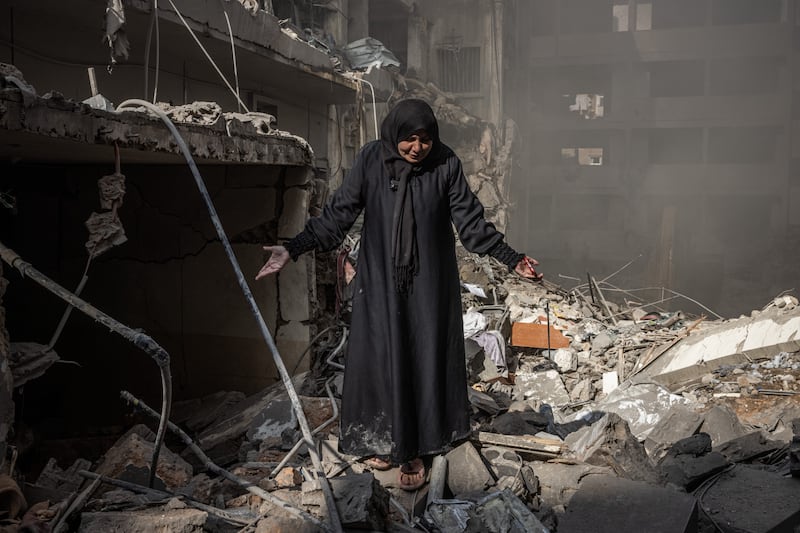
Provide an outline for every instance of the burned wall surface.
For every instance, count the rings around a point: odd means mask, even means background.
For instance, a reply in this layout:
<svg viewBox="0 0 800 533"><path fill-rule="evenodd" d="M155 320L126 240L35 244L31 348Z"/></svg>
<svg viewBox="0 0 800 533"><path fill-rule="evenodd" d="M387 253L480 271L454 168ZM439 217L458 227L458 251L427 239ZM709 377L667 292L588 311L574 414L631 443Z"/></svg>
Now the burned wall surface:
<svg viewBox="0 0 800 533"><path fill-rule="evenodd" d="M12 398L12 381L11 370L9 366L9 339L6 327L6 316L5 309L2 304L8 282L3 276L3 267L0 263L0 473L3 469L9 433L14 421L14 404Z"/></svg>
<svg viewBox="0 0 800 533"><path fill-rule="evenodd" d="M128 326L143 329L171 354L176 398L196 396L219 390L255 391L277 379L274 365L186 165L122 165L128 189L119 213L128 240L87 264L85 219L98 208L96 179L110 171L107 165L60 166L19 164L3 168L2 189L16 192L17 212L0 232L2 241L41 271L67 288L75 289L85 269L88 279L81 297ZM251 281L265 259L262 244L275 241L283 209L304 209L292 196L309 196L301 189L310 171L304 167L203 165L201 171L238 260L271 331L277 331L278 346L290 367L308 341L311 312L308 267L299 261L279 279ZM81 412L81 416L100 419L117 410L116 399L119 389L132 389L152 398L160 390L156 368L144 353L75 312L55 347L61 359L80 365L56 364L42 378L26 385L27 398L49 397L45 406L30 400L28 411L41 409L40 416ZM10 281L5 305L9 312L8 327L13 341L48 342L66 305L40 287L11 270L6 273ZM296 185L281 193L282 188L289 183Z"/></svg>

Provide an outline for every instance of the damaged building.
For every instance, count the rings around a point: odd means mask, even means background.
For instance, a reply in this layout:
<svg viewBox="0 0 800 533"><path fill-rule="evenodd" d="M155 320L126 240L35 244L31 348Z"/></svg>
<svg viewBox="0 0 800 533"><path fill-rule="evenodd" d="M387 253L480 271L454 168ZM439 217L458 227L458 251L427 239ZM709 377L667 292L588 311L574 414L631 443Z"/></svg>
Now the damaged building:
<svg viewBox="0 0 800 533"><path fill-rule="evenodd" d="M529 0L122 0L31 3L11 0L0 6L0 382L0 531L318 531L665 532L779 532L800 528L800 308L794 294L797 212L791 140L796 7L794 0L651 1ZM460 156L468 182L493 222L519 248L540 259L547 276L542 284L524 280L493 260L458 249L472 435L446 454L428 459L425 485L413 492L398 487L397 468L378 470L337 450L338 416L359 222L338 251L303 256L278 275L253 283L268 245L293 237L322 208L394 102L421 97L436 111L442 138Z"/></svg>

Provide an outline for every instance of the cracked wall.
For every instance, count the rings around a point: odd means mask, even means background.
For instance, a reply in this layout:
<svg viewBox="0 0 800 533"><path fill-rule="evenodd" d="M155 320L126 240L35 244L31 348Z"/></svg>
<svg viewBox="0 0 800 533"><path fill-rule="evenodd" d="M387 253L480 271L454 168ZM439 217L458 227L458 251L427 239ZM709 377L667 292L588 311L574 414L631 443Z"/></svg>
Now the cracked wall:
<svg viewBox="0 0 800 533"><path fill-rule="evenodd" d="M176 400L194 397L225 389L253 393L279 379L272 359L186 165L126 165L123 152L122 173L126 175L127 191L119 214L129 240L93 260L81 297L126 325L144 330L170 353ZM312 333L309 323L314 311L313 261L295 263L283 275L256 282L252 279L266 258L261 245L276 242L279 227L304 223L309 204L315 204L310 167L271 165L201 165L200 170L247 281L288 368L294 368ZM103 425L127 410L118 397L121 388L157 405L161 398L157 368L145 354L78 313L73 313L55 349L61 358L77 364L56 364L42 377L26 385L26 416L62 429L72 423ZM112 170L112 151L109 147L109 165L13 165L3 168L0 189L15 191L18 211L0 231L0 240L20 254L25 260L68 289L75 289L87 262L85 219L98 208L97 179ZM65 304L14 271L6 271L10 282L6 299L9 334L14 341L47 342L56 327ZM298 203L292 198L303 197L306 201Z"/></svg>

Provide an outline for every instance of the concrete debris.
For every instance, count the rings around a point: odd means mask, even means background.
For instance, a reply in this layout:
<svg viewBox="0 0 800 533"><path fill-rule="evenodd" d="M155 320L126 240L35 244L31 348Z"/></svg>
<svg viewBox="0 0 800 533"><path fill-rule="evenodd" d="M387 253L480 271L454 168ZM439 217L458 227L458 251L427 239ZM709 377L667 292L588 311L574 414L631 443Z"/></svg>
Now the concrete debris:
<svg viewBox="0 0 800 533"><path fill-rule="evenodd" d="M398 466L380 472L338 450L336 415L341 395L341 370L326 363L344 350L341 334L317 343L310 371L294 378L304 411L319 443L324 475L329 478L343 527L381 531L532 531L536 532L627 531L686 532L721 527L723 531L769 531L794 526L799 512L796 479L800 474L800 350L792 333L800 323L800 309L792 298L780 297L749 317L717 321L593 298L587 286L569 291L549 282L531 283L509 273L506 267L458 248L459 266L463 284L464 338L473 434L442 457L425 458L430 480L416 493L398 487ZM212 471L187 448L176 454L163 449L155 482L159 497L101 488L74 517L78 529L193 531L209 530L316 531L325 519L325 502L286 390L278 383L252 395L230 390L174 404L173 422L189 431L200 449L233 476L262 491L259 495ZM153 434L138 426L113 445L97 463L81 460L62 472L53 460L34 483L23 487L31 502L65 502L85 488L76 472L89 470L139 485L146 485ZM461 112L447 95L407 79L407 87L435 98L450 125L472 130L485 146L478 158L464 165L472 179L494 184L503 171L503 143ZM171 109L186 128L206 121L224 130L225 117L214 106L198 104ZM502 194L492 213L502 221ZM775 508L774 520L755 510ZM242 117L227 125L235 129L248 121ZM100 111L87 111L90 122Z"/></svg>

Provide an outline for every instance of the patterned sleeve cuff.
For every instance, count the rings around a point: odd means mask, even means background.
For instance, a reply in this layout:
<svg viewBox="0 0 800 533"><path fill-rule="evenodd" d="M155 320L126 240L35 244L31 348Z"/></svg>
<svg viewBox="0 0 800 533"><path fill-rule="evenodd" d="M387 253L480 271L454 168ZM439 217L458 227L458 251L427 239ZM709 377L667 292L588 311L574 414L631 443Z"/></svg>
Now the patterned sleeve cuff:
<svg viewBox="0 0 800 533"><path fill-rule="evenodd" d="M523 259L525 255L517 252L503 241L501 241L488 253L493 257L508 267L509 271L513 271L518 263Z"/></svg>
<svg viewBox="0 0 800 533"><path fill-rule="evenodd" d="M316 246L316 241L312 234L306 231L304 231L299 234L285 243L284 246L291 256L292 260L296 261L299 256L306 252L313 250Z"/></svg>

